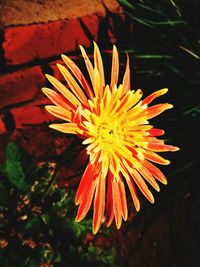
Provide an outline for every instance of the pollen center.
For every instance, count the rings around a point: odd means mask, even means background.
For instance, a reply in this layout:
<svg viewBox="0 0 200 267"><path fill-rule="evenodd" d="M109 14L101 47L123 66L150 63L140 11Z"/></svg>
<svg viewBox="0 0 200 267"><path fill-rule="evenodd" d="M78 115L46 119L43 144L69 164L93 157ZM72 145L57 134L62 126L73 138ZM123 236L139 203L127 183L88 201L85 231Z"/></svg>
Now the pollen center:
<svg viewBox="0 0 200 267"><path fill-rule="evenodd" d="M101 141L110 143L114 141L113 140L115 136L115 131L112 126L112 125L108 124L110 123L105 122L103 123L102 124L98 126L97 131L97 138L101 139Z"/></svg>
<svg viewBox="0 0 200 267"><path fill-rule="evenodd" d="M102 122L97 128L97 137L96 139L105 144L117 144L120 140L122 138L122 134L120 129L118 125L117 126L115 122Z"/></svg>

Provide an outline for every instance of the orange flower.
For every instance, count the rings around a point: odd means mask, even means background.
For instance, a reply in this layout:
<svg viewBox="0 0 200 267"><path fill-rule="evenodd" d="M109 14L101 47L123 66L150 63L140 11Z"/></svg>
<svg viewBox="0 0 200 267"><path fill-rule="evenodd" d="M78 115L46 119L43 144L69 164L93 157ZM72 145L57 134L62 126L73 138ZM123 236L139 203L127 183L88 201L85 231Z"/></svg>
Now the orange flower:
<svg viewBox="0 0 200 267"><path fill-rule="evenodd" d="M90 207L94 196L93 231L94 235L100 229L105 212L106 220L106 225L109 226L115 217L116 226L119 230L122 222L122 217L125 221L128 215L127 206L126 195L124 183L126 183L130 191L136 211L140 210L140 204L135 187L139 188L146 198L152 203L154 203L154 198L146 183L147 181L156 191L160 190L157 180L166 185L167 181L163 173L155 166L151 162L165 165L171 163L155 152L172 151L177 151L179 148L169 145L165 145L163 140L156 138L164 134L163 130L154 128L150 125L148 120L173 107L170 103L159 104L149 107L149 104L156 98L166 93L168 89L162 89L155 92L143 100L141 100L143 91L139 89L135 92L130 89L130 75L129 60L128 55L125 73L122 82L118 87L119 60L117 49L113 46L112 60L111 81L110 86L105 84L104 71L102 59L98 46L94 42L94 68L83 47L79 46L90 77L92 88L89 84L76 64L66 55L61 55L66 66L58 64L57 66L66 80L70 90L52 76L46 75L47 78L58 91L58 93L48 88L41 89L55 105L49 105L45 107L50 113L67 122L58 124L51 124L50 127L61 132L80 135L84 140L82 145L87 145L86 149L89 157L89 162L82 177L76 194L75 203L79 206L76 221L79 222L85 217Z"/></svg>

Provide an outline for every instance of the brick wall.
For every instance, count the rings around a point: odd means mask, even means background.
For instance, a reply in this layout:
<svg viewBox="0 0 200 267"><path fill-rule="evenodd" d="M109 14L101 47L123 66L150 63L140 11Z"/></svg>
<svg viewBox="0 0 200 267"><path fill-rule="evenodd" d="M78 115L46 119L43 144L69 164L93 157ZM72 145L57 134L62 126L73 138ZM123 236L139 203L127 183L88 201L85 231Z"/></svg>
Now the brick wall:
<svg viewBox="0 0 200 267"><path fill-rule="evenodd" d="M92 47L92 40L97 40L101 47L108 48L109 44L114 43L121 29L115 30L113 26L116 23L123 25L123 21L122 9L115 0L95 0L91 1L83 0L32 1L20 0L16 1L12 0L9 0L0 2L0 78L0 146L3 147L8 139L16 137L16 132L22 139L26 140L27 134L34 130L34 135L40 135L42 126L47 135L43 133L42 137L45 139L52 134L52 130L47 127L48 123L56 119L48 114L42 106L48 102L41 92L40 88L46 85L44 73L50 73L60 78L55 63L56 61L60 60L60 54L64 53L72 56L74 60L78 61L80 59L78 45L80 44L87 48ZM29 138L27 149L31 149L31 146L35 146L35 138ZM0 158L4 153L0 152ZM40 140L41 144L46 142Z"/></svg>

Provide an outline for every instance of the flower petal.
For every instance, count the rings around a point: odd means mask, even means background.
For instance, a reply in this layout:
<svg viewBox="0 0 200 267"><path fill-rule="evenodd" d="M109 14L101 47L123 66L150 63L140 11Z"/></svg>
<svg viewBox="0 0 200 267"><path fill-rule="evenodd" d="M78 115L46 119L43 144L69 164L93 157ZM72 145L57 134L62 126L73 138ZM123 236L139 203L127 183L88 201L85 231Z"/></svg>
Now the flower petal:
<svg viewBox="0 0 200 267"><path fill-rule="evenodd" d="M147 199L152 203L154 203L154 198L152 194L148 188L146 184L139 173L135 170L133 169L131 173L132 176L135 182L139 188L140 190Z"/></svg>
<svg viewBox="0 0 200 267"><path fill-rule="evenodd" d="M86 168L82 177L76 193L75 200L75 204L78 205L83 201L83 196L85 196L91 185L93 180L95 180L96 176L97 176L95 170L95 165L93 165L90 163L89 163Z"/></svg>
<svg viewBox="0 0 200 267"><path fill-rule="evenodd" d="M142 151L144 155L145 158L151 161L162 165L166 165L170 164L170 161L165 159L164 158L160 156L156 153L155 152L143 149L142 150Z"/></svg>
<svg viewBox="0 0 200 267"><path fill-rule="evenodd" d="M149 136L160 136L164 134L165 133L164 130L155 128L148 130Z"/></svg>
<svg viewBox="0 0 200 267"><path fill-rule="evenodd" d="M109 171L107 178L107 188L106 205L106 226L109 227L112 222L114 217L113 200L112 185L114 177L112 173L110 172Z"/></svg>
<svg viewBox="0 0 200 267"><path fill-rule="evenodd" d="M75 221L76 219L76 223L77 222L81 221L85 217L88 212L91 205L91 204L93 197L96 185L96 183L93 179L87 192L86 198L85 196L82 202L81 202L79 207L78 210L77 215Z"/></svg>
<svg viewBox="0 0 200 267"><path fill-rule="evenodd" d="M120 174L118 175L120 175L119 184L118 182L119 188L119 194L121 202L121 213L124 220L126 221L128 216L127 203L126 198L126 194L125 190L124 183L122 180L122 178Z"/></svg>
<svg viewBox="0 0 200 267"><path fill-rule="evenodd" d="M95 195L94 200L94 205L93 222L93 234L96 234L101 226L104 213L105 207L105 178L100 174L98 178L97 179L97 183Z"/></svg>
<svg viewBox="0 0 200 267"><path fill-rule="evenodd" d="M88 71L90 78L93 88L94 88L94 70L92 64L87 55L83 47L81 46L80 45L80 49L85 62L86 67Z"/></svg>
<svg viewBox="0 0 200 267"><path fill-rule="evenodd" d="M52 76L47 74L45 75L46 77L59 92L67 99L76 107L77 105L81 105L81 103L65 86L55 78Z"/></svg>
<svg viewBox="0 0 200 267"><path fill-rule="evenodd" d="M116 178L114 178L112 185L113 202L114 213L116 226L118 230L121 226L122 220L121 208L120 197L119 187L118 182Z"/></svg>
<svg viewBox="0 0 200 267"><path fill-rule="evenodd" d="M117 49L115 45L113 45L112 63L111 78L111 88L115 85L117 85L119 72L119 60L118 53Z"/></svg>
<svg viewBox="0 0 200 267"><path fill-rule="evenodd" d="M174 151L178 151L179 149L180 148L171 145L159 144L157 143L149 142L146 148L149 150L157 152L161 152Z"/></svg>
<svg viewBox="0 0 200 267"><path fill-rule="evenodd" d="M167 93L168 91L168 89L166 88L159 90L153 93L147 97L143 100L143 104L147 104L148 105L156 98Z"/></svg>
<svg viewBox="0 0 200 267"><path fill-rule="evenodd" d="M62 123L60 124L52 124L48 126L51 128L57 130L61 132L71 134L75 134L79 133L79 128L78 130L77 124L71 123Z"/></svg>
<svg viewBox="0 0 200 267"><path fill-rule="evenodd" d="M156 181L149 171L142 165L139 169L138 167L138 171L147 182L158 192L160 191L160 188Z"/></svg>
<svg viewBox="0 0 200 267"><path fill-rule="evenodd" d="M126 94L130 89L130 71L129 58L128 54L126 54L127 58L126 68L125 73L123 79L123 84L122 82L123 88L123 90L122 95Z"/></svg>
<svg viewBox="0 0 200 267"><path fill-rule="evenodd" d="M93 44L94 42L94 69L95 67L98 71L100 76L101 86L101 90L103 90L104 85L105 87L105 83L104 70L103 63L102 59L101 54L97 45L94 41Z"/></svg>
<svg viewBox="0 0 200 267"><path fill-rule="evenodd" d="M169 109L173 108L173 105L166 103L164 104L159 104L149 107L146 111L146 115L147 113L146 118L149 119L150 119L157 116L166 110Z"/></svg>
<svg viewBox="0 0 200 267"><path fill-rule="evenodd" d="M147 199L152 203L154 203L154 198L152 194L148 188L146 184L141 176L134 168L129 166L125 160L123 162L125 167L128 171L132 177L134 181L137 185L140 190Z"/></svg>
<svg viewBox="0 0 200 267"><path fill-rule="evenodd" d="M85 105L87 105L87 99L85 95L82 90L77 83L70 73L65 67L60 64L57 64L58 67L63 76L66 80L70 88L78 99L81 100L79 101Z"/></svg>
<svg viewBox="0 0 200 267"><path fill-rule="evenodd" d="M140 210L140 203L138 198L136 189L132 179L126 179L127 184L129 188L133 202L137 212Z"/></svg>
<svg viewBox="0 0 200 267"><path fill-rule="evenodd" d="M70 111L72 110L72 106L67 103L68 101L63 98L53 90L45 87L43 87L42 90L43 92L55 105L60 106L64 108L65 108Z"/></svg>
<svg viewBox="0 0 200 267"><path fill-rule="evenodd" d="M162 183L166 185L167 184L167 180L163 173L155 166L148 161L147 160L143 160L143 164L149 171L152 175Z"/></svg>
<svg viewBox="0 0 200 267"><path fill-rule="evenodd" d="M75 63L67 56L63 54L61 56L63 60L67 66L71 71L77 79L81 85L84 89L90 99L92 99L94 95L93 94L92 90L89 85L89 84L85 78L81 71Z"/></svg>
<svg viewBox="0 0 200 267"><path fill-rule="evenodd" d="M56 117L64 120L67 121L71 122L71 112L68 110L60 106L46 105L45 108L47 111Z"/></svg>

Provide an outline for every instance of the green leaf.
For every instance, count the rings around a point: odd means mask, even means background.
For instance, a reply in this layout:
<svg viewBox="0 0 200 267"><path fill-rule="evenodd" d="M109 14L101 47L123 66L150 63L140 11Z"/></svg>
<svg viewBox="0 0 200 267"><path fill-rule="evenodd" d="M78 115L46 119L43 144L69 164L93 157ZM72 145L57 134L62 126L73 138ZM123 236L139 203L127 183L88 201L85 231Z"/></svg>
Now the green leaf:
<svg viewBox="0 0 200 267"><path fill-rule="evenodd" d="M138 17L137 17L126 11L124 12L129 16L136 22L145 26L146 26L150 28L154 28L154 27L151 23L153 22L150 21L145 19L141 19Z"/></svg>
<svg viewBox="0 0 200 267"><path fill-rule="evenodd" d="M126 0L119 0L120 3L127 6L128 7L132 9L136 9L131 3Z"/></svg>
<svg viewBox="0 0 200 267"><path fill-rule="evenodd" d="M6 173L10 182L14 185L20 190L24 191L27 189L28 185L26 181L26 178L25 173L22 166L20 149L13 143L9 143L6 149L6 154L7 158L6 163L6 168L5 166Z"/></svg>
<svg viewBox="0 0 200 267"><path fill-rule="evenodd" d="M31 159L28 153L25 151L20 147L13 143L9 143L7 146L6 151L6 155L7 157L5 169L6 174L8 177L10 182L17 187L17 189L24 191L26 191L32 183L36 178L36 173L37 169L35 164Z"/></svg>

